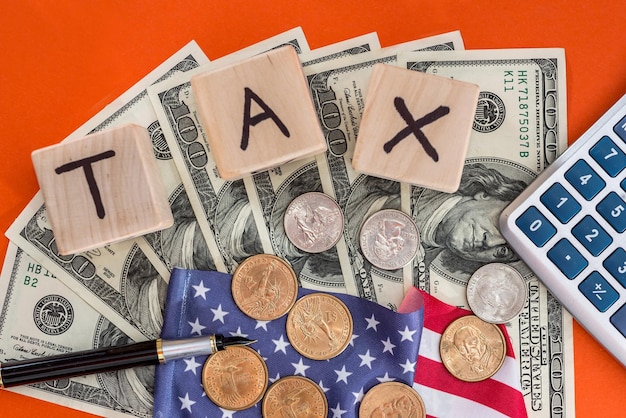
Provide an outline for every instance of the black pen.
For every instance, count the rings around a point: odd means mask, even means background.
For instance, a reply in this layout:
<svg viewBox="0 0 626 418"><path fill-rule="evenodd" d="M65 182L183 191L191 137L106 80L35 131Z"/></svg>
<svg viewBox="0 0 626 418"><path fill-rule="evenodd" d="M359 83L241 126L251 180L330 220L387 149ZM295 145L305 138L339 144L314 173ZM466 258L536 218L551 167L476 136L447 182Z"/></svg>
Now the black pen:
<svg viewBox="0 0 626 418"><path fill-rule="evenodd" d="M162 339L64 354L53 356L6 362L0 364L0 388L96 373L102 373L132 367L155 365L179 358L208 355L232 345L248 345L257 341L238 336L226 337L219 334L207 336L172 340Z"/></svg>

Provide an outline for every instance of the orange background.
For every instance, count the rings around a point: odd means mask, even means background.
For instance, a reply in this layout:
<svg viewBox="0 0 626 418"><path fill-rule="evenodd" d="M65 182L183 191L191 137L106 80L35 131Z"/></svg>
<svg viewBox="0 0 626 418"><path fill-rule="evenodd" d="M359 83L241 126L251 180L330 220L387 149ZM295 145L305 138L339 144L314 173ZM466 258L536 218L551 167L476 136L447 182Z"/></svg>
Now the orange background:
<svg viewBox="0 0 626 418"><path fill-rule="evenodd" d="M0 15L0 143L3 150L0 154L0 230L5 231L39 188L29 155L33 150L59 142L190 40L194 38L209 57L214 59L291 28L301 25L312 49L372 31L377 31L384 46L459 29L467 49L530 47L564 47L566 52L567 65L569 142L573 142L626 91L626 13L622 0L589 1L585 0L520 1L508 2L488 0L316 1L285 0L171 1L14 1L3 0ZM626 408L626 370L605 351L579 326L575 324L576 409L579 417L622 417ZM0 415L5 416L79 417L85 414L5 391L0 391ZM0 256L4 257L8 239L0 239Z"/></svg>

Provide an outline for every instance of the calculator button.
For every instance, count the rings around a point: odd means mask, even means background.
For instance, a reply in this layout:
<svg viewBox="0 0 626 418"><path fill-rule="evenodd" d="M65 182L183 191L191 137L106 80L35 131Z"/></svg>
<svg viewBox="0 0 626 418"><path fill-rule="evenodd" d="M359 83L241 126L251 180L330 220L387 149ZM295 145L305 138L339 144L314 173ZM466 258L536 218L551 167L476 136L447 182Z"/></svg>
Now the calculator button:
<svg viewBox="0 0 626 418"><path fill-rule="evenodd" d="M567 239L563 238L551 249L547 252L547 256L568 279L574 279L588 264L587 260L582 255Z"/></svg>
<svg viewBox="0 0 626 418"><path fill-rule="evenodd" d="M596 208L598 212L617 232L624 232L626 229L626 202L620 198L618 194L614 192L610 192L597 206Z"/></svg>
<svg viewBox="0 0 626 418"><path fill-rule="evenodd" d="M625 115L614 127L614 131L622 140L626 142L626 117Z"/></svg>
<svg viewBox="0 0 626 418"><path fill-rule="evenodd" d="M587 215L572 229L572 233L576 238L593 256L597 256L612 243L612 239L610 236L591 216Z"/></svg>
<svg viewBox="0 0 626 418"><path fill-rule="evenodd" d="M611 316L610 321L615 327L615 328L625 336L626 336L626 305L620 308Z"/></svg>
<svg viewBox="0 0 626 418"><path fill-rule="evenodd" d="M581 210L581 206L560 183L555 183L541 196L540 200L561 223L565 224L577 213Z"/></svg>
<svg viewBox="0 0 626 418"><path fill-rule="evenodd" d="M591 168L587 162L583 160L579 160L565 173L565 177L568 181L586 200L590 200L605 187L605 181Z"/></svg>
<svg viewBox="0 0 626 418"><path fill-rule="evenodd" d="M556 229L535 206L531 206L521 215L517 219L515 223L520 229L536 246L541 247L556 233Z"/></svg>
<svg viewBox="0 0 626 418"><path fill-rule="evenodd" d="M590 149L589 153L596 162L612 177L617 176L626 166L626 155L608 136L604 136Z"/></svg>
<svg viewBox="0 0 626 418"><path fill-rule="evenodd" d="M603 263L603 265L610 274L626 289L626 251L622 248L617 248Z"/></svg>
<svg viewBox="0 0 626 418"><path fill-rule="evenodd" d="M619 299L619 293L596 271L594 271L585 279L579 284L578 288L585 296L600 312L604 312Z"/></svg>
<svg viewBox="0 0 626 418"><path fill-rule="evenodd" d="M621 188L626 191L626 177L620 184Z"/></svg>

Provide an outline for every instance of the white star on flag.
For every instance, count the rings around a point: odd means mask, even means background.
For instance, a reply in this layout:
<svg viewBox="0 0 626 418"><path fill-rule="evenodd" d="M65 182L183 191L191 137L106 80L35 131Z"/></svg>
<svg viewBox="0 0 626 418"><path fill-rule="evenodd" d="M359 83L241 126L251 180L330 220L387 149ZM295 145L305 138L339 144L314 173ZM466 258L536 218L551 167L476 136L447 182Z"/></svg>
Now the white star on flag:
<svg viewBox="0 0 626 418"><path fill-rule="evenodd" d="M398 331L401 335L402 337L401 342L406 340L413 341L413 335L418 331L416 330L409 330L409 329L407 325L403 331Z"/></svg>
<svg viewBox="0 0 626 418"><path fill-rule="evenodd" d="M348 384L348 382L347 378L354 373L346 371L346 369L345 365L343 365L341 370L334 370L338 377L337 378L336 382L342 381Z"/></svg>
<svg viewBox="0 0 626 418"><path fill-rule="evenodd" d="M331 410L333 414L333 418L341 418L347 411L348 410L343 410L340 408L340 404L338 403L336 407L329 410Z"/></svg>
<svg viewBox="0 0 626 418"><path fill-rule="evenodd" d="M211 309L211 310L214 315L213 322L218 321L224 323L224 319L228 312L222 310L222 305L220 304L217 309Z"/></svg>
<svg viewBox="0 0 626 418"><path fill-rule="evenodd" d="M191 406L195 404L196 402L192 400L189 399L189 395L190 394L186 393L184 398L179 397L178 399L180 400L181 404L180 410L187 409L191 414Z"/></svg>
<svg viewBox="0 0 626 418"><path fill-rule="evenodd" d="M372 361L376 360L376 358L371 356L370 355L370 350L366 350L368 351L363 355L358 354L361 359L361 363L360 366L366 366L370 369L372 369L372 364L371 366Z"/></svg>
<svg viewBox="0 0 626 418"><path fill-rule="evenodd" d="M201 364L195 361L195 357L191 357L190 359L182 359L186 362L186 367L184 371L192 371L194 375L198 374L196 372L197 368L201 366Z"/></svg>
<svg viewBox="0 0 626 418"><path fill-rule="evenodd" d="M199 319L200 318L196 317L195 322L192 322L188 321L189 325L193 328L192 329L191 333L194 334L202 335L202 330L207 328L199 323Z"/></svg>
<svg viewBox="0 0 626 418"><path fill-rule="evenodd" d="M205 301L206 299L206 293L211 290L210 289L205 287L203 281L202 282L201 280L199 285L192 285L192 286L196 291L194 297L202 297Z"/></svg>
<svg viewBox="0 0 626 418"><path fill-rule="evenodd" d="M285 354L287 354L286 349L290 344L289 342L285 341L283 335L281 335L279 340L272 340L276 347L274 351L274 352L281 351Z"/></svg>
<svg viewBox="0 0 626 418"><path fill-rule="evenodd" d="M377 325L381 323L375 319L374 314L371 314L373 315L369 318L365 318L365 321L366 319L368 326L367 324L366 330L371 329L375 329L373 330L377 331Z"/></svg>
<svg viewBox="0 0 626 418"><path fill-rule="evenodd" d="M303 360L304 359L300 358L298 363L291 363L295 370L294 371L294 375L299 375L306 376L306 371L310 366L303 364Z"/></svg>

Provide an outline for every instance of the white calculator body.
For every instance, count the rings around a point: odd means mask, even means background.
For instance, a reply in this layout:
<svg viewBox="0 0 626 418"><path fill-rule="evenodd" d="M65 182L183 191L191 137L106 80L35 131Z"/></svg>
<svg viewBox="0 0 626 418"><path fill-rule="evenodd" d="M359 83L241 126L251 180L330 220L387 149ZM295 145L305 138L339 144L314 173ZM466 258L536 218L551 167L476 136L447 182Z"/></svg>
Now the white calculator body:
<svg viewBox="0 0 626 418"><path fill-rule="evenodd" d="M626 125L626 94L551 165L547 167L527 189L504 210L500 218L501 233L520 257L581 325L626 366Z"/></svg>

